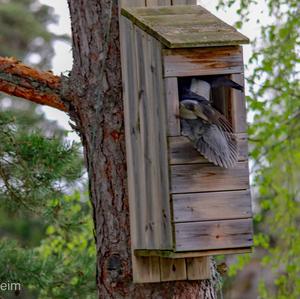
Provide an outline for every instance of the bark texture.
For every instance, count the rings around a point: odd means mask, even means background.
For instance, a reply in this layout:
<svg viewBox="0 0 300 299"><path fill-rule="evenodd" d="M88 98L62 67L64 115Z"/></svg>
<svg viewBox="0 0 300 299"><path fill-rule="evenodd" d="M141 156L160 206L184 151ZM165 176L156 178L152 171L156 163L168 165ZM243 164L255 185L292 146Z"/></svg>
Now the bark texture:
<svg viewBox="0 0 300 299"><path fill-rule="evenodd" d="M63 111L67 111L67 107L61 99L60 93L61 89L61 81L60 77L54 75L50 72L42 72L23 64L13 58L8 58L0 57L0 90L10 95L20 97L42 105L47 105Z"/></svg>
<svg viewBox="0 0 300 299"><path fill-rule="evenodd" d="M97 284L100 298L108 299L113 298L182 298L190 299L194 298L207 299L215 298L213 287L210 281L194 282L177 282L137 285L132 283L129 225L129 215L126 178L126 168L121 73L118 14L118 4L116 0L68 0L71 16L73 43L73 55L74 63L70 78L68 93L71 98L69 114L75 123L81 137L84 148L86 161L89 177L89 188L94 211L95 233L97 252Z"/></svg>

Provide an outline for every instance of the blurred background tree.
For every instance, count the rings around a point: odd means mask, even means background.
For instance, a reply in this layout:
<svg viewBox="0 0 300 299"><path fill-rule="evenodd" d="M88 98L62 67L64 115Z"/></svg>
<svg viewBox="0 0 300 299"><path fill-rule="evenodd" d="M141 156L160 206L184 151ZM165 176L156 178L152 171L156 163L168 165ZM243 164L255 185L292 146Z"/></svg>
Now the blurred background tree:
<svg viewBox="0 0 300 299"><path fill-rule="evenodd" d="M258 286L259 298L271 299L275 298L286 299L295 299L300 298L300 232L299 228L300 220L300 182L300 85L299 81L300 63L300 2L296 0L268 0L258 2L254 0L242 0L238 1L227 0L219 2L219 8L225 9L234 5L240 18L237 26L247 26L247 22L254 16L261 29L260 37L252 41L253 53L248 65L253 71L251 76L246 78L250 92L247 100L249 115L254 118L249 130L250 147L251 151L254 204L256 212L255 224L256 232L255 243L256 247L254 255L238 257L238 263L231 268L229 274L235 275L239 269L243 269L236 278L231 278L232 285L240 285L236 282L243 278L244 292L243 299L250 299L257 298L256 286ZM230 290L227 296L231 299L240 298L237 292ZM259 13L262 2L265 9L264 14ZM270 16L268 22L260 16Z"/></svg>
<svg viewBox="0 0 300 299"><path fill-rule="evenodd" d="M20 282L23 288L21 294L5 293L5 298L71 298L94 298L95 290L95 258L91 211L86 194L73 191L77 189L84 190L83 165L80 145L66 140L68 132L58 126L56 122L50 121L44 115L40 107L28 101L13 99L3 95L0 99L0 246L0 282ZM54 53L53 41L59 39L69 41L69 36L59 36L49 32L47 26L57 21L53 9L34 0L0 0L0 56L13 56L41 69L49 70Z"/></svg>

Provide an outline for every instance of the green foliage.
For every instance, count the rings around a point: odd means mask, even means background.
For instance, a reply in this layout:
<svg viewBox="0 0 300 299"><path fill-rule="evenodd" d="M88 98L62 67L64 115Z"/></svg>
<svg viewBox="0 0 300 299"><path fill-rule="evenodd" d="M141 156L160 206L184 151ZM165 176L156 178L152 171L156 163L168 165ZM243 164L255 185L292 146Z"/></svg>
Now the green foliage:
<svg viewBox="0 0 300 299"><path fill-rule="evenodd" d="M85 299L94 298L95 291L95 249L93 235L93 227L92 220L90 216L90 206L86 203L87 198L82 198L78 192L70 196L64 196L59 199L54 199L48 202L47 207L48 214L47 215L48 225L46 229L46 237L42 240L41 245L31 249L24 249L15 241L4 239L0 240L0 281L4 282L7 281L20 282L22 287L30 289L37 298L45 299L49 298L81 298Z"/></svg>
<svg viewBox="0 0 300 299"><path fill-rule="evenodd" d="M8 205L15 208L23 205L31 209L36 207L43 208L46 202L50 199L58 196L68 188L76 179L80 178L82 171L82 162L78 143L69 144L56 137L48 138L36 132L29 133L20 128L7 113L0 112L0 137L1 141L0 148L0 183L1 187L0 192L0 204Z"/></svg>
<svg viewBox="0 0 300 299"><path fill-rule="evenodd" d="M300 187L299 183L300 173L300 124L299 119L300 115L299 50L300 19L299 1L293 0L280 1L276 0L269 0L265 3L273 22L267 25L261 25L261 40L257 39L253 43L254 52L249 63L255 68L248 81L250 92L248 99L249 110L254 116L254 121L249 130L252 150L251 155L254 162L254 187L258 194L257 200L260 208L259 214L256 218L256 226L260 232L256 237L256 245L265 249L265 255L261 261L262 265L274 273L273 287L262 281L259 286L260 298L268 298L293 299L300 298L300 235L299 226L300 214L299 195ZM238 13L241 17L240 25L248 21L250 9L256 9L256 2L252 0L240 0ZM221 6L226 4L230 6L236 1L221 1Z"/></svg>
<svg viewBox="0 0 300 299"><path fill-rule="evenodd" d="M30 298L93 298L95 293L95 250L90 207L86 197L77 192L70 195L65 194L76 186L76 182L80 180L83 172L82 157L78 144L64 141L65 132L52 124L52 128L46 125L47 121L40 115L17 112L20 117L13 119L13 112L0 112L0 228L0 234L2 238L0 242L0 281L7 281L20 282L23 288L30 291Z"/></svg>
<svg viewBox="0 0 300 299"><path fill-rule="evenodd" d="M52 284L42 290L40 296L42 298L93 298L96 292L95 285L95 249L93 231L93 225L90 206L87 203L88 198L81 198L80 193L76 193L71 196L65 196L63 201L57 200L52 200L49 204L51 212L49 216L56 221L47 227L47 237L43 240L41 245L38 250L43 259L47 259L53 256L57 259L56 263L57 267L54 273L51 273Z"/></svg>

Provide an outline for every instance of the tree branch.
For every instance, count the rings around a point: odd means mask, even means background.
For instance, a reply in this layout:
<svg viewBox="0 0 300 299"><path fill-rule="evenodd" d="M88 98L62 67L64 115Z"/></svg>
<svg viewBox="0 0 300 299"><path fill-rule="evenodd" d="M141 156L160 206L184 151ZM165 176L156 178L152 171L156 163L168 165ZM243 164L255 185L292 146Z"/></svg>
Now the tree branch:
<svg viewBox="0 0 300 299"><path fill-rule="evenodd" d="M47 105L63 111L68 111L67 107L62 100L60 92L61 90L61 81L60 77L54 75L50 72L42 72L25 65L14 58L6 58L0 57L0 91L7 93L7 94L23 98L41 105Z"/></svg>

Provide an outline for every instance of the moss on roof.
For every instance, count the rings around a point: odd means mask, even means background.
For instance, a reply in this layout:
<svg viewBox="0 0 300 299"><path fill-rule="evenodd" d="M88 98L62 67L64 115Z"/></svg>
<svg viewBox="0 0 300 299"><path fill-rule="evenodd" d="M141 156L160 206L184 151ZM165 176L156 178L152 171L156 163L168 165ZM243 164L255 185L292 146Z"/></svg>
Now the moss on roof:
<svg viewBox="0 0 300 299"><path fill-rule="evenodd" d="M219 46L237 45L242 44L249 43L249 39L240 33L233 27L227 24L199 5L197 6L178 6L138 8L123 8L121 13L139 27L160 41L168 48L183 48L196 47Z"/></svg>

